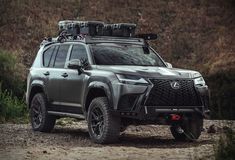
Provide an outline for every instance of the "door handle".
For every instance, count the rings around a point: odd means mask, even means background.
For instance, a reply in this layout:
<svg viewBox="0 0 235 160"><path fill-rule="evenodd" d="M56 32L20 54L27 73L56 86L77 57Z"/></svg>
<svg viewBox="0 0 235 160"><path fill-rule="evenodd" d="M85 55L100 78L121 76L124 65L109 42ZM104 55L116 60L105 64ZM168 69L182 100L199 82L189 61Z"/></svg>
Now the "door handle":
<svg viewBox="0 0 235 160"><path fill-rule="evenodd" d="M61 76L65 78L66 77L68 77L68 74L67 73L63 73Z"/></svg>
<svg viewBox="0 0 235 160"><path fill-rule="evenodd" d="M43 73L46 77L47 76L50 75L49 71L47 71Z"/></svg>

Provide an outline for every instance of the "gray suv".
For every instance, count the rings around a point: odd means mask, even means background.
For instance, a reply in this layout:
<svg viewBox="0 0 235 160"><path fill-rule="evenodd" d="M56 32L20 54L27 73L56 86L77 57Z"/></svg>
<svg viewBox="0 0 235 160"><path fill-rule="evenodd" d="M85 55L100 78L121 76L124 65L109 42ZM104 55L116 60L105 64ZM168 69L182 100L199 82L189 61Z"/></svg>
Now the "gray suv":
<svg viewBox="0 0 235 160"><path fill-rule="evenodd" d="M194 140L199 138L203 125L203 119L209 111L208 106L209 101L208 88L202 76L199 72L195 71L173 68L170 64L165 62L154 49L147 45L143 38L123 37L95 36L82 36L78 39L69 39L62 41L45 40L41 45L33 64L28 75L26 99L29 108L32 127L34 131L49 132L53 129L56 119L63 117L71 117L79 119L85 119L88 124L88 129L91 140L96 143L112 143L117 140L120 133L130 124L140 125L149 124L157 124L170 125L170 131L176 140Z"/></svg>

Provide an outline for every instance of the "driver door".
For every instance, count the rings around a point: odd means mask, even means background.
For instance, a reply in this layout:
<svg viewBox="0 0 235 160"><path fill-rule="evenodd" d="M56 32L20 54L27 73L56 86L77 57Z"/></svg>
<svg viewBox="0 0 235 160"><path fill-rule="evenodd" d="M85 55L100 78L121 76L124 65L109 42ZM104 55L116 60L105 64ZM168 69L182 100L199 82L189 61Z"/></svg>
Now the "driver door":
<svg viewBox="0 0 235 160"><path fill-rule="evenodd" d="M71 112L81 112L82 106L81 106L83 94L84 94L84 85L85 87L84 80L86 75L82 73L79 76L78 71L79 70L73 69L69 69L65 64L65 69L67 76L68 77L65 77L63 81L63 85L61 87L61 92L62 94L61 99L64 103L67 106L71 108ZM73 59L77 59L82 60L80 61L84 63L87 62L88 64L88 58L86 49L85 45L81 44L73 44L69 57L68 61Z"/></svg>

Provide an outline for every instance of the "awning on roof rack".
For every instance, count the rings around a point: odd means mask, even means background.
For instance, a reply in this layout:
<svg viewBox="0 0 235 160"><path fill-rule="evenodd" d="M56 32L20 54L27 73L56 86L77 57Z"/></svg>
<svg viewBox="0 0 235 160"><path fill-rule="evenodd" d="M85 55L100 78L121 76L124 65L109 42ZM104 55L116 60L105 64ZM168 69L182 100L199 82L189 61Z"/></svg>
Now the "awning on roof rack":
<svg viewBox="0 0 235 160"><path fill-rule="evenodd" d="M157 37L157 34L149 33L151 34L139 34L134 37L139 38L143 38L145 40L153 40L157 39L158 35Z"/></svg>

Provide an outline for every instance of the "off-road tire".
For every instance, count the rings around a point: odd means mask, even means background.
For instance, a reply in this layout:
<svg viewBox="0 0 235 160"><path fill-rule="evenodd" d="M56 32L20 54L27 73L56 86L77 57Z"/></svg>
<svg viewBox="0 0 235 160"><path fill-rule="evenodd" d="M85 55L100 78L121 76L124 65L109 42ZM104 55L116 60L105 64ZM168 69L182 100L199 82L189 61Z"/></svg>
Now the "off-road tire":
<svg viewBox="0 0 235 160"><path fill-rule="evenodd" d="M33 98L30 104L30 119L32 127L33 130L36 131L45 132L49 132L53 129L55 124L56 118L55 116L51 115L48 114L47 109L48 104L46 96L42 93L37 93ZM41 120L39 124L36 124L35 120L34 120L36 116L35 109L40 109L40 112Z"/></svg>
<svg viewBox="0 0 235 160"><path fill-rule="evenodd" d="M99 97L94 99L93 99L90 105L89 104L88 115L88 119L87 117L88 125L88 129L91 140L95 143L104 144L117 142L120 132L120 118L113 115L111 113L108 101L109 100L105 97ZM97 126L92 124L94 123L94 114L92 114L95 110L97 111L98 110L103 113L102 127L102 134L99 135L98 137L94 130L94 126Z"/></svg>
<svg viewBox="0 0 235 160"><path fill-rule="evenodd" d="M200 137L203 126L203 119L200 115L196 115L196 114L187 118L182 124L172 125L170 128L172 134L174 138L178 141L192 141L196 140ZM180 126L183 130L184 131L183 133L179 133L177 130L177 128Z"/></svg>

